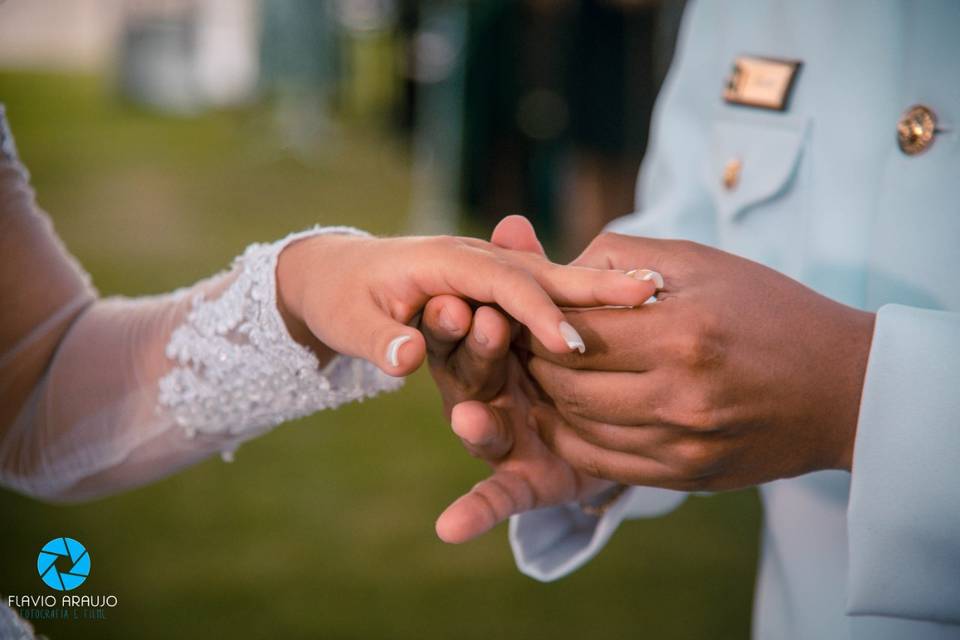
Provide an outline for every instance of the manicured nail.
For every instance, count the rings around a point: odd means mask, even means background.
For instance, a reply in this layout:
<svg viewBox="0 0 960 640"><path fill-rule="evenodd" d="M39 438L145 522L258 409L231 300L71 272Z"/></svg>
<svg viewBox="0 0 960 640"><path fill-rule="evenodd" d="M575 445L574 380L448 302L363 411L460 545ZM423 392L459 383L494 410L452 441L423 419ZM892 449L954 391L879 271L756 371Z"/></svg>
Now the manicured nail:
<svg viewBox="0 0 960 640"><path fill-rule="evenodd" d="M576 349L581 354L585 353L586 347L582 338L572 325L565 321L561 321L559 325L559 330L561 335L569 348L572 350Z"/></svg>
<svg viewBox="0 0 960 640"><path fill-rule="evenodd" d="M653 281L658 290L664 288L664 280L661 274L657 271L646 269L635 269L628 272L626 275L642 281Z"/></svg>
<svg viewBox="0 0 960 640"><path fill-rule="evenodd" d="M399 360L398 356L400 348L404 344L413 338L409 335L403 335L394 339L389 343L387 351L387 358L392 367L399 367Z"/></svg>

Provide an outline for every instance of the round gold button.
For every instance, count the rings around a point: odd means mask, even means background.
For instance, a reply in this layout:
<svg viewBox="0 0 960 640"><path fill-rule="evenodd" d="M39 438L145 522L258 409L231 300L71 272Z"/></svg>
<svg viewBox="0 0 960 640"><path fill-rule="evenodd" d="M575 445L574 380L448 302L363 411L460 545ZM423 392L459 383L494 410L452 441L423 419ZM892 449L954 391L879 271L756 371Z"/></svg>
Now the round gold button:
<svg viewBox="0 0 960 640"><path fill-rule="evenodd" d="M728 190L732 190L738 185L743 164L739 158L732 158L725 165L722 178L723 185Z"/></svg>
<svg viewBox="0 0 960 640"><path fill-rule="evenodd" d="M897 125L898 142L900 150L908 155L917 155L927 150L932 144L935 137L937 121L935 113L928 107L921 105L915 105L906 111L902 116Z"/></svg>

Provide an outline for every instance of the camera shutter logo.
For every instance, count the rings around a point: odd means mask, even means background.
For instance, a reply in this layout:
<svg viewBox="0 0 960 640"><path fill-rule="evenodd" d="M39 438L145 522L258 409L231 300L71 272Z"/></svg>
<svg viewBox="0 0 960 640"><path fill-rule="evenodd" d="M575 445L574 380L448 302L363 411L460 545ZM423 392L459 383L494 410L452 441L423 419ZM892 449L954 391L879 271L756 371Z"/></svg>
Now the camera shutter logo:
<svg viewBox="0 0 960 640"><path fill-rule="evenodd" d="M57 591L69 591L81 585L86 579L90 572L90 555L81 543L69 537L62 537L51 540L44 545L38 557L37 564L38 572L44 583Z"/></svg>

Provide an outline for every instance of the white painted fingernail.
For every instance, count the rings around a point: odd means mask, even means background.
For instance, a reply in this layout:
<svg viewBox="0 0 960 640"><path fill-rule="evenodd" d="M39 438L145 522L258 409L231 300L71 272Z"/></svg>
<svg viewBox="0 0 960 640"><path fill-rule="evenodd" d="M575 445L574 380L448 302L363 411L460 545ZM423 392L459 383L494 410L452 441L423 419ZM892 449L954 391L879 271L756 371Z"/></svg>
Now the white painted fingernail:
<svg viewBox="0 0 960 640"><path fill-rule="evenodd" d="M394 339L389 343L387 351L387 358L389 363L394 367L399 366L399 360L398 356L400 348L404 344L413 338L409 335L403 335Z"/></svg>
<svg viewBox="0 0 960 640"><path fill-rule="evenodd" d="M563 338L567 345L571 350L575 349L582 354L586 352L586 347L582 338L572 325L565 321L561 321L559 325L559 330Z"/></svg>
<svg viewBox="0 0 960 640"><path fill-rule="evenodd" d="M646 269L635 269L628 272L626 275L642 281L653 281L658 290L664 288L664 280L661 274L657 271Z"/></svg>

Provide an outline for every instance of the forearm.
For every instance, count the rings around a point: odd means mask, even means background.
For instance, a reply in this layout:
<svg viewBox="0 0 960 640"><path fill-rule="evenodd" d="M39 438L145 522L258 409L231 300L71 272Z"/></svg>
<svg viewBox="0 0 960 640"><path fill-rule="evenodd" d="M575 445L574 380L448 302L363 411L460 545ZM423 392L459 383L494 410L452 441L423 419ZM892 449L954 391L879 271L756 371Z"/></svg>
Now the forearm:
<svg viewBox="0 0 960 640"><path fill-rule="evenodd" d="M56 500L86 499L147 483L220 451L227 459L242 442L265 432L281 422L397 387L402 381L383 375L366 361L335 357L331 351L317 354L291 338L278 307L275 267L284 243L251 246L230 271L173 294L156 298L99 300L84 310L63 334L44 374L0 440L0 478L5 485L31 495Z"/></svg>

